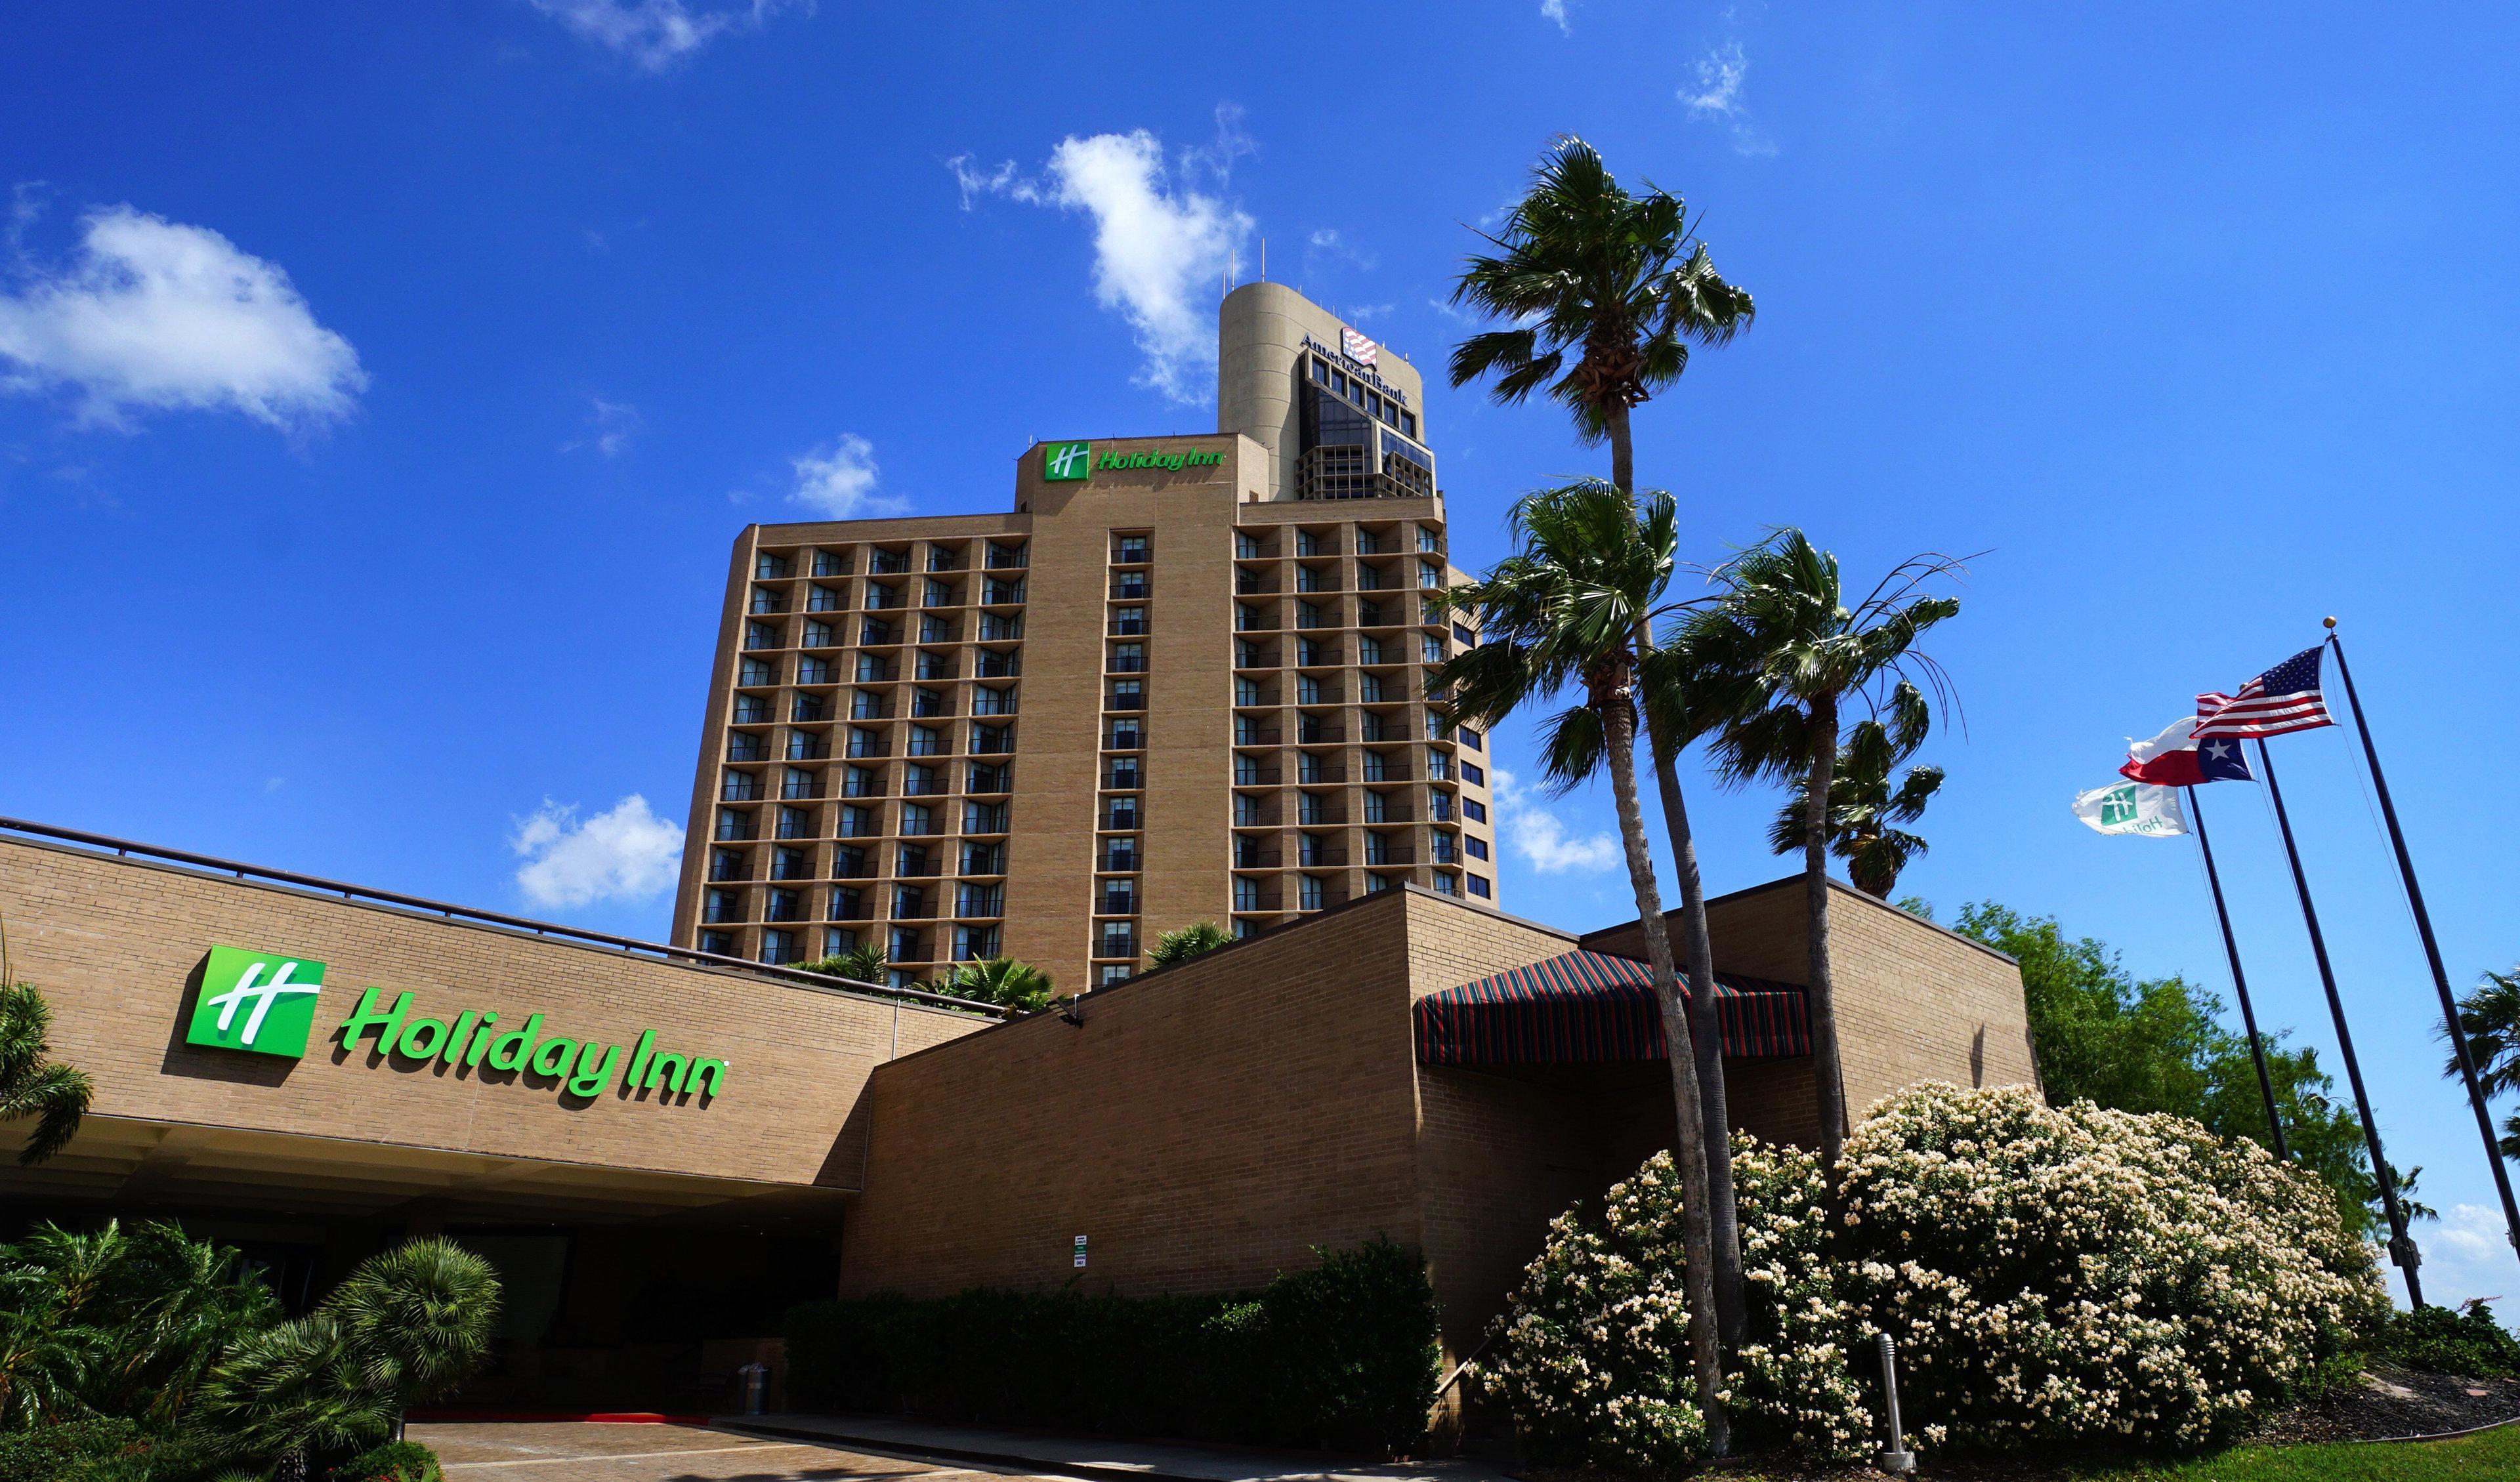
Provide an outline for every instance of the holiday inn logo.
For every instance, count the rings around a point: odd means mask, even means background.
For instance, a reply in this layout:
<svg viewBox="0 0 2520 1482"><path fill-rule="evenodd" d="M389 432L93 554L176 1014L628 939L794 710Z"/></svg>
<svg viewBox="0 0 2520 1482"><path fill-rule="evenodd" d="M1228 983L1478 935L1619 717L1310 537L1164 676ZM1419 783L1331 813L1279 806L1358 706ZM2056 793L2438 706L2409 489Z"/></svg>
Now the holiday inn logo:
<svg viewBox="0 0 2520 1482"><path fill-rule="evenodd" d="M1082 441L1046 444L1043 476L1046 481L1083 480L1089 477L1091 466L1091 443Z"/></svg>
<svg viewBox="0 0 2520 1482"><path fill-rule="evenodd" d="M214 945L210 952L185 1040L191 1044L300 1058L307 1049L326 965L310 960Z"/></svg>

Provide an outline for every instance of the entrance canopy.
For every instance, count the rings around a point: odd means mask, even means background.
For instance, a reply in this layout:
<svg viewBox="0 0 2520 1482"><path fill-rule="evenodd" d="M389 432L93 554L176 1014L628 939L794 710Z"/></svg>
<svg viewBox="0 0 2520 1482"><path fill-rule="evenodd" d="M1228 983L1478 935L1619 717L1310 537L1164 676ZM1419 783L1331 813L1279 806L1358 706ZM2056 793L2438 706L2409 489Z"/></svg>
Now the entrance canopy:
<svg viewBox="0 0 2520 1482"><path fill-rule="evenodd" d="M1648 965L1635 960L1580 949L1420 998L1414 1007L1418 1060L1431 1066L1659 1060L1667 1052ZM1732 1059L1776 1059L1810 1055L1810 1035L1805 989L1798 985L1717 972L1716 989L1725 1055Z"/></svg>

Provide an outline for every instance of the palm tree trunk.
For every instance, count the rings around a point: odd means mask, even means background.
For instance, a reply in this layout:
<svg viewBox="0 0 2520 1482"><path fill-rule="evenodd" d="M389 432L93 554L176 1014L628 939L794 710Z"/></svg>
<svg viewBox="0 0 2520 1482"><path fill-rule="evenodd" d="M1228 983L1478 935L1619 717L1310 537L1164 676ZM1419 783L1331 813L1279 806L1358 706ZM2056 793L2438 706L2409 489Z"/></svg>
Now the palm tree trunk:
<svg viewBox="0 0 2520 1482"><path fill-rule="evenodd" d="M1660 1008L1675 1097L1677 1145L1674 1153L1683 1185L1686 1282L1692 1366L1710 1457L1723 1457L1729 1452L1729 1429L1720 1394L1722 1373L1714 1281L1714 1242L1703 1111L1688 1021L1682 1010L1675 966L1645 835L1634 770L1635 713L1632 673L1622 673L1595 691L1595 703L1603 721L1608 763L1624 850Z"/></svg>
<svg viewBox="0 0 2520 1482"><path fill-rule="evenodd" d="M1834 1011L1828 930L1828 802L1837 745L1837 702L1833 695L1815 701L1811 708L1811 748L1806 805L1805 851L1807 917L1807 998L1812 1036L1821 1161L1830 1208L1836 1207L1845 1125L1845 1110L1838 1037Z"/></svg>
<svg viewBox="0 0 2520 1482"><path fill-rule="evenodd" d="M1648 730L1660 798L1681 893L1682 954L1693 992L1689 1004L1690 1031L1705 1140L1714 1259L1713 1275L1720 1335L1727 1346L1741 1343L1746 1331L1746 1308L1730 1141L1730 1126L1722 1036L1704 897L1691 830L1678 777L1676 751L1648 718Z"/></svg>
<svg viewBox="0 0 2520 1482"><path fill-rule="evenodd" d="M1602 409L1611 454L1611 480L1621 491L1634 496L1634 454L1630 409L1624 402L1615 400Z"/></svg>

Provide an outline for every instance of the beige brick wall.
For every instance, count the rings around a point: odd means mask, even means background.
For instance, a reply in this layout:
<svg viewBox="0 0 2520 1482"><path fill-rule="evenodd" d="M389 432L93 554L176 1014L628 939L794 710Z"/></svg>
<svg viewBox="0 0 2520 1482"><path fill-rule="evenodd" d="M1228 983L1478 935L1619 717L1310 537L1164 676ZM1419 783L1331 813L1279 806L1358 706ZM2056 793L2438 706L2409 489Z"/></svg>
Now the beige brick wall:
<svg viewBox="0 0 2520 1482"><path fill-rule="evenodd" d="M6 918L13 974L41 988L54 1010L53 1055L95 1078L95 1114L660 1172L847 1188L862 1160L842 1131L870 1072L884 1059L972 1032L983 1021L867 997L815 990L148 863L13 839L0 840L0 918ZM543 1012L545 1033L629 1045L652 1027L661 1048L721 1057L730 1065L723 1095L667 1101L651 1093L575 1101L539 1077L377 1058L366 1040L354 1055L329 1038L368 985L414 992L413 1016L445 1017L466 1009L496 1010L507 1026ZM184 1044L193 985L212 944L306 956L327 964L309 1050L299 1061Z"/></svg>

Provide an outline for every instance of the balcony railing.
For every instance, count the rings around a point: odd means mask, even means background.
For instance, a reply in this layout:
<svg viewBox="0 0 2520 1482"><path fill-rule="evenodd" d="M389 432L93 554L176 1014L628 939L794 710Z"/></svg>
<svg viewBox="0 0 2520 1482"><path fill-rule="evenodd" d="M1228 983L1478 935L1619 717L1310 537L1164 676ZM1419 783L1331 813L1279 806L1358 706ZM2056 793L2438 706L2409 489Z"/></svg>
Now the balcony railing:
<svg viewBox="0 0 2520 1482"><path fill-rule="evenodd" d="M758 801L764 796L764 789L755 779L742 775L729 775L724 779L720 795L721 801Z"/></svg>
<svg viewBox="0 0 2520 1482"><path fill-rule="evenodd" d="M769 749L763 738L739 735L731 741L726 759L732 762L761 762L769 759Z"/></svg>
<svg viewBox="0 0 2520 1482"><path fill-rule="evenodd" d="M1124 655L1108 658L1108 671L1115 673L1143 673L1147 671L1147 659L1142 655Z"/></svg>
<svg viewBox="0 0 2520 1482"><path fill-rule="evenodd" d="M904 796L922 796L945 795L948 791L948 784L942 780L929 780L925 781L905 781L902 790Z"/></svg>
<svg viewBox="0 0 2520 1482"><path fill-rule="evenodd" d="M1148 631L1148 621L1143 618L1112 618L1107 625L1109 634L1116 636L1144 636Z"/></svg>
<svg viewBox="0 0 2520 1482"><path fill-rule="evenodd" d="M790 781L783 783L780 795L785 800L800 800L820 798L823 794L818 780Z"/></svg>

